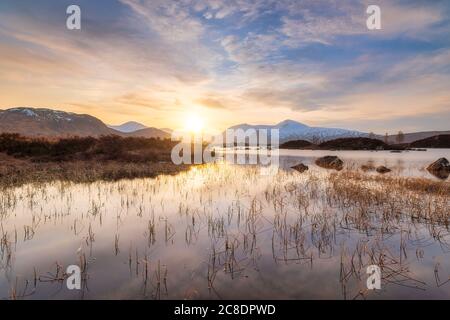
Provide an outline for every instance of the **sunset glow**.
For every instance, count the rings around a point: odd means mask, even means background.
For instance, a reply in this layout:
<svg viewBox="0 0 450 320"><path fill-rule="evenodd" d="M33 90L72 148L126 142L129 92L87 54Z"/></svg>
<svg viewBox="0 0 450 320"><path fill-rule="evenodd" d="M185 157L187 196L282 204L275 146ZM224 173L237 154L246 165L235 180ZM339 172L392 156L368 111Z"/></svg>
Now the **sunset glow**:
<svg viewBox="0 0 450 320"><path fill-rule="evenodd" d="M292 315L307 316L301 301L317 316L329 309L333 316L350 314L363 318L367 313L393 317L377 301L450 300L450 0L106 0L0 0L0 300L21 300L20 306L8 301L8 307L29 310L32 318L42 309L22 307L24 300L81 300L68 311L85 316L84 301L114 301L98 304L101 315L110 306L124 317L131 317L130 311L162 319L289 319ZM417 304L397 306L403 318L419 309ZM358 306L340 303L324 306L329 301L358 301ZM47 307L46 314L62 317L66 314ZM120 308L120 300L144 301ZM429 315L438 308L419 308ZM364 303L376 299L377 305Z"/></svg>
<svg viewBox="0 0 450 320"><path fill-rule="evenodd" d="M450 122L450 82L449 3L445 1L378 1L383 18L381 30L367 30L367 1L351 0L337 4L333 1L256 0L247 2L198 0L176 1L150 0L126 0L110 1L106 11L103 3L85 0L77 1L84 19L80 30L71 31L66 28L66 9L70 1L21 1L5 0L0 5L0 109L23 106L42 107L92 115L112 124L136 121L152 127L177 129L185 123L177 116L193 105L201 107L208 115L208 129L220 131L239 123L274 124L289 118L313 126L332 126L378 133L404 131L447 130Z"/></svg>
<svg viewBox="0 0 450 320"><path fill-rule="evenodd" d="M195 133L199 133L203 131L204 127L204 121L202 118L195 114L193 114L187 117L185 124L185 128L188 132Z"/></svg>

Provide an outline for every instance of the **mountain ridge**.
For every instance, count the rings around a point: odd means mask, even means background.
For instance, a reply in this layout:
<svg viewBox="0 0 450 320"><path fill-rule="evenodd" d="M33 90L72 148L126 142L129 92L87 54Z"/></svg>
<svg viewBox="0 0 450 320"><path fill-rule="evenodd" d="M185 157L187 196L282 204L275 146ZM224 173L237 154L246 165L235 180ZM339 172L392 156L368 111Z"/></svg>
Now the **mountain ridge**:
<svg viewBox="0 0 450 320"><path fill-rule="evenodd" d="M430 138L435 136L442 135L450 135L450 130L446 130L448 131L424 131L416 132L404 133L402 143L411 143L416 141ZM392 135L388 135L388 142L389 144L393 144L398 143L397 140L398 134L394 134ZM380 139L384 140L385 138L384 137L380 137Z"/></svg>
<svg viewBox="0 0 450 320"><path fill-rule="evenodd" d="M35 137L63 137L78 136L82 137L91 136L96 137L105 135L131 136L148 138L153 137L167 138L171 136L167 132L154 128L147 128L134 132L126 133L115 130L107 126L104 122L97 118L88 114L80 114L52 109L46 108L20 107L16 107L3 110L0 110L0 133L15 133L26 136Z"/></svg>
<svg viewBox="0 0 450 320"><path fill-rule="evenodd" d="M251 125L246 123L233 126L229 128L235 130L240 129L244 130L253 129L257 131L267 129L270 136L270 129L279 129L280 143L282 143L293 140L305 140L311 142L322 142L339 138L356 137L369 137L368 133L352 130L338 128L318 127L312 127L294 120L287 119L274 125Z"/></svg>
<svg viewBox="0 0 450 320"><path fill-rule="evenodd" d="M107 125L109 128L125 133L135 132L136 131L149 128L149 127L141 123L134 121L129 121L119 125Z"/></svg>
<svg viewBox="0 0 450 320"><path fill-rule="evenodd" d="M129 121L117 126L108 125L99 119L88 114L80 114L47 108L22 107L0 110L0 133L17 133L25 136L44 137L90 136L113 135L150 138L154 137L165 138L170 138L172 130L168 128L161 129L147 126L135 121ZM319 127L309 126L290 118L273 125L259 124L255 125L244 123L229 127L229 129L241 129L245 130L252 129L258 130L267 129L270 135L270 129L280 129L280 143L298 140L303 140L317 144L323 142L340 138L370 137L371 134L355 130L337 128ZM439 135L449 135L450 131L423 131L419 132L404 133L402 143L409 143ZM397 135L388 135L388 144L397 144ZM385 135L372 135L385 142Z"/></svg>

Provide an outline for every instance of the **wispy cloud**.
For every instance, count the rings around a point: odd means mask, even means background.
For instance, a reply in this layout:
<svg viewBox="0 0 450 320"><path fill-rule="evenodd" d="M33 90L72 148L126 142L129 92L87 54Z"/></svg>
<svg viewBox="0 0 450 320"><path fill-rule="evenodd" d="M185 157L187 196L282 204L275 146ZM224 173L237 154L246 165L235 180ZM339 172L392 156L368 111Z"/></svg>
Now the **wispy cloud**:
<svg viewBox="0 0 450 320"><path fill-rule="evenodd" d="M0 108L15 105L36 105L81 110L101 117L110 122L153 119L161 126L177 126L186 112L200 108L210 117L211 126L224 127L239 122L265 122L291 118L315 124L343 123L361 130L360 123L370 123L378 129L389 119L396 118L401 127L401 119L421 114L424 118L422 129L430 128L432 115L449 112L448 85L450 79L449 4L445 1L377 1L382 10L382 31L369 31L366 27L366 8L370 1L296 0L120 0L111 3L106 13L100 4L80 0L85 15L81 32L71 32L65 29L63 9L61 17L55 17L54 10L65 7L52 1L43 0L38 10L24 10L12 0L6 0L0 16L0 92L3 98ZM38 5L29 1L30 8Z"/></svg>

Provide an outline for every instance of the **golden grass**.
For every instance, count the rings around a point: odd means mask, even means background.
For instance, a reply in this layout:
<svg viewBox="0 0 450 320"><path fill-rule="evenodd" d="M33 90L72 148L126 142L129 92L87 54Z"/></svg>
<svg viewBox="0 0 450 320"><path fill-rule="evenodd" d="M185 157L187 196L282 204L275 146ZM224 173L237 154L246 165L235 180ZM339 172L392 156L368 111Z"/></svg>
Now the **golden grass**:
<svg viewBox="0 0 450 320"><path fill-rule="evenodd" d="M41 183L50 182L56 180L76 182L81 183L98 181L100 180L109 181L138 178L155 177L161 174L175 174L190 168L188 165L178 165L168 162L161 163L155 162L142 162L138 163L110 161L82 161L34 163L26 160L21 160L4 156L0 158L0 187L5 188L5 187L18 186L29 183Z"/></svg>
<svg viewBox="0 0 450 320"><path fill-rule="evenodd" d="M426 240L448 251L450 247L449 223L450 219L450 182L425 179L366 174L359 171L348 171L319 173L312 170L306 173L283 171L272 177L260 177L258 168L208 164L172 177L164 176L153 179L92 184L89 188L90 208L77 218L75 208L69 207L66 212L58 207L53 215L39 209L43 202L61 197L70 202L74 185L63 183L52 193L45 185L25 186L19 195L10 189L0 193L0 262L9 267L14 258L15 244L23 237L26 242L39 235L41 226L60 217L73 220L73 232L83 238L88 249L95 245L95 235L104 232L101 225L90 224L97 219L122 219L134 215L142 227L131 244L119 228L110 234L110 254L117 256L121 264L128 259L130 275L142 277L143 296L147 297L147 284L150 290L150 297L158 299L167 295L167 287L176 290L168 281L172 273L183 272L173 264L167 267L157 254L158 244L165 248L181 244L185 250L202 244L203 261L196 276L203 277L205 287L213 293L225 292L229 296L224 284L226 276L233 280L245 276L249 270L259 269L262 260L261 272L272 271L263 269L268 255L276 265L305 264L308 268L298 268L299 272L306 272L325 259L333 263L344 298L364 298L371 293L365 289L366 267L375 263L382 269L383 285L409 286L420 291L426 285L410 271L408 263L415 259L420 260L426 247L420 245ZM136 175L143 167L129 167L116 163L68 163L65 169L55 164L30 164L30 175L60 176L61 180L80 181L108 180ZM33 221L42 221L31 225L19 226L8 223L6 219L15 212L14 208L23 202L32 208ZM107 202L112 196L122 198L116 216L112 214ZM11 298L25 297L26 290L19 290L14 283ZM191 273L177 278L179 288L190 279ZM58 268L50 280L64 279L62 271ZM81 254L83 270L88 270L90 261ZM30 178L24 170L19 181L25 181ZM33 172L39 165L44 165L42 173ZM216 203L230 197L223 207ZM41 276L35 276L35 281L47 281ZM446 283L436 278L440 286ZM154 167L152 172L163 170ZM22 194L28 202L23 201Z"/></svg>

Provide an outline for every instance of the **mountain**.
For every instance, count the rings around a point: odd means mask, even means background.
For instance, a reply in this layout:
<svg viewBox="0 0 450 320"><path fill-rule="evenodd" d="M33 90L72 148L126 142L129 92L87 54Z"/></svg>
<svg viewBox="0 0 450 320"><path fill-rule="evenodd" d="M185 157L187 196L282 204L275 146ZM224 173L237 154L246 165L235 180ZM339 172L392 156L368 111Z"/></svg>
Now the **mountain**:
<svg viewBox="0 0 450 320"><path fill-rule="evenodd" d="M119 125L108 125L109 128L125 133L135 132L136 131L148 128L148 127L140 123L134 121L130 121Z"/></svg>
<svg viewBox="0 0 450 320"><path fill-rule="evenodd" d="M416 141L411 143L409 147L418 148L450 148L450 134L446 134L448 135L439 135Z"/></svg>
<svg viewBox="0 0 450 320"><path fill-rule="evenodd" d="M124 136L140 137L151 138L155 137L164 138L170 138L173 130L166 128L159 129L151 127L148 127L140 123L134 121L130 121L120 125L109 125L108 127L115 130L122 132Z"/></svg>
<svg viewBox="0 0 450 320"><path fill-rule="evenodd" d="M311 143L311 142L304 140L291 140L284 143L280 144L280 149L313 149L317 148L317 145Z"/></svg>
<svg viewBox="0 0 450 320"><path fill-rule="evenodd" d="M116 131L109 128L100 120L92 116L85 114L77 114L69 112L60 111L43 108L11 108L13 109L0 110L0 133L8 132L11 133L18 133L25 136L44 136L48 137L63 136L96 136L112 134Z"/></svg>
<svg viewBox="0 0 450 320"><path fill-rule="evenodd" d="M286 120L274 125L256 125L242 124L228 128L231 129L241 129L245 130L252 129L259 130L264 129L268 130L269 135L271 129L279 129L280 143L295 140L304 140L315 143L318 143L339 138L358 137L368 137L367 133L352 130L333 128L317 127L313 127L291 120Z"/></svg>
<svg viewBox="0 0 450 320"><path fill-rule="evenodd" d="M109 127L99 119L86 114L79 114L43 108L33 108L15 108L4 110L0 110L0 133L18 133L25 136L40 137L45 137L90 136L113 135L151 138L153 137L170 138L170 134L164 131L154 128L145 128L132 132L121 132Z"/></svg>
<svg viewBox="0 0 450 320"><path fill-rule="evenodd" d="M172 134L173 131L175 131L169 128L162 128L159 130L161 130L170 134Z"/></svg>
<svg viewBox="0 0 450 320"><path fill-rule="evenodd" d="M124 133L121 135L133 137L156 138L160 138L164 139L167 138L171 138L171 134L167 132L160 129L149 127L151 128L147 128L135 131L134 132Z"/></svg>
<svg viewBox="0 0 450 320"><path fill-rule="evenodd" d="M321 143L318 147L324 150L387 150L391 148L381 140L362 137L356 138L341 138L328 141Z"/></svg>
<svg viewBox="0 0 450 320"><path fill-rule="evenodd" d="M404 136L402 143L411 143L420 140L429 138L440 135L449 135L450 131L430 131L426 132L405 133ZM393 144L397 143L397 134L393 135L389 135L388 138L388 143ZM384 137L380 137L380 139L384 140Z"/></svg>
<svg viewBox="0 0 450 320"><path fill-rule="evenodd" d="M303 140L292 140L281 144L279 149L289 149L312 150L393 150L394 148L380 140L363 137L353 137L351 138L340 138L326 141L317 145L307 141Z"/></svg>

